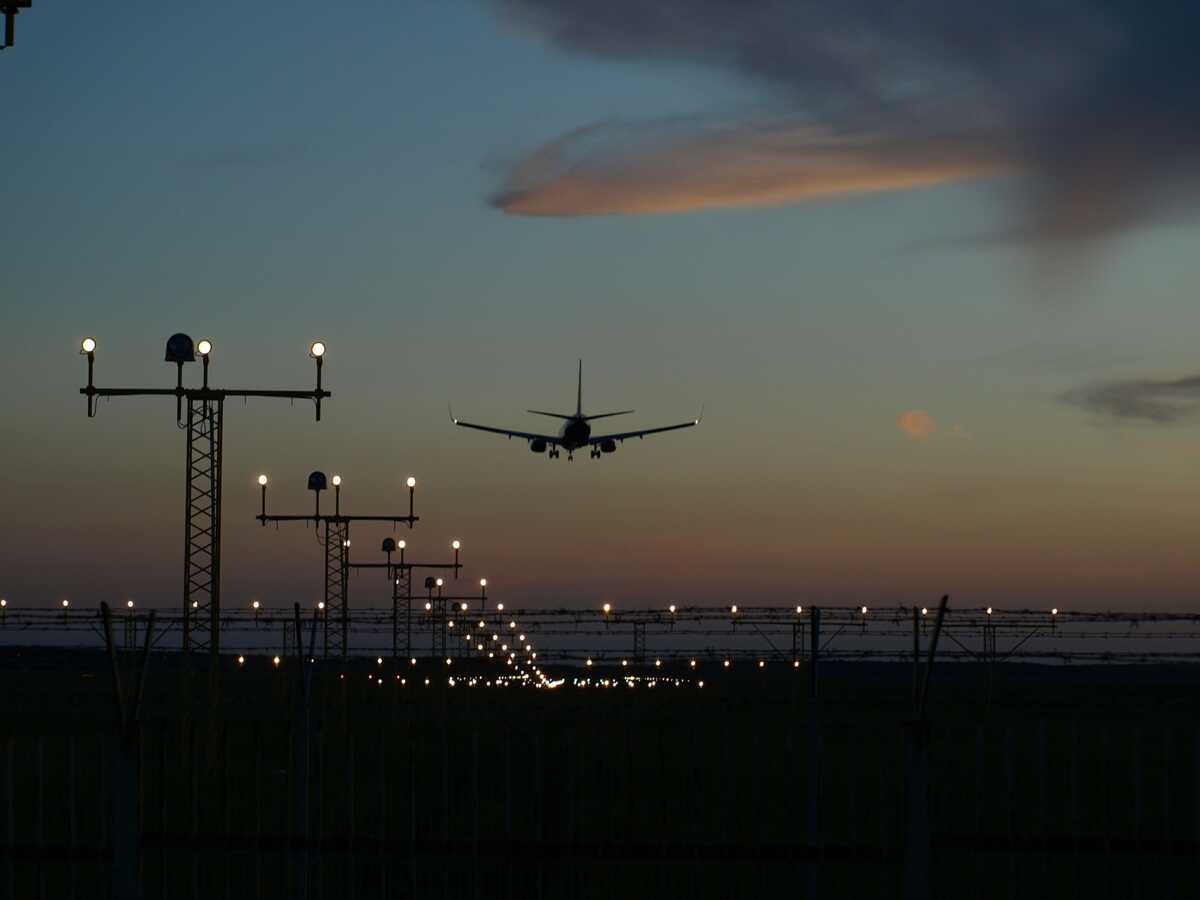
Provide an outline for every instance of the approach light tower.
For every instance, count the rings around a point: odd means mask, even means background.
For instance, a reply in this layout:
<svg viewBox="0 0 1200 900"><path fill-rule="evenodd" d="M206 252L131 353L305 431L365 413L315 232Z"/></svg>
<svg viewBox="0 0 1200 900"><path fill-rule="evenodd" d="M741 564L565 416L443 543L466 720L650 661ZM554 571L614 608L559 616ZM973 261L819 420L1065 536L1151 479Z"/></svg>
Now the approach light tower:
<svg viewBox="0 0 1200 900"><path fill-rule="evenodd" d="M0 12L4 18L4 34L3 41L0 45L0 50L14 45L15 17L21 9L29 9L32 5L32 0L1 0L0 5Z"/></svg>
<svg viewBox="0 0 1200 900"><path fill-rule="evenodd" d="M398 522L406 522L410 530L418 519L414 514L415 477L409 476L406 481L409 494L409 510L407 515L343 515L340 510L340 492L342 476L334 474L330 480L321 470L309 474L307 488L315 494L314 512L310 515L268 515L266 501L269 478L264 474L259 475L257 481L261 491L261 512L256 518L265 527L268 522L311 521L319 529L322 524L325 528L324 646L324 655L345 658L349 650L349 609L348 586L350 538L350 523L356 521L392 522L393 530ZM335 510L332 515L322 514L320 508L320 495L332 483L335 494Z"/></svg>
<svg viewBox="0 0 1200 900"><path fill-rule="evenodd" d="M312 390L234 390L209 387L209 368L213 350L212 340L204 339L195 344L187 334L177 333L168 338L164 360L177 366L177 382L175 388L99 388L94 385L94 366L97 341L91 336L82 339L80 353L88 358L88 383L80 392L86 396L88 417L95 417L97 398L129 396L174 396L178 424L184 427L183 407L186 400L187 464L185 491L185 543L183 589L183 651L208 649L215 664L220 652L220 585L222 460L223 442L223 403L227 397L307 399L314 400L316 420L321 421L321 400L332 395L322 388L322 368L326 347L321 340L310 344L309 354L316 362L316 387ZM198 354L202 362L203 380L201 387L184 387L183 365L194 362Z"/></svg>
<svg viewBox="0 0 1200 900"><path fill-rule="evenodd" d="M382 541L381 550L386 556L386 562L368 563L346 563L349 569L384 569L392 588L392 652L394 658L413 656L412 574L415 569L438 570L452 570L455 581L461 568L461 541L455 539L449 543L455 557L453 562L438 563L406 561L406 542L388 537ZM426 587L432 608L435 599L432 592L433 586L439 586L437 600L438 614L434 624L435 640L432 652L436 656L445 656L447 647L446 632L446 602L457 601L486 600L486 578L480 581L482 594L479 598L445 596L440 588L442 579L426 578ZM404 644L400 647L400 603L404 603ZM399 562L393 562L391 555L399 551ZM436 640L440 630L440 652Z"/></svg>

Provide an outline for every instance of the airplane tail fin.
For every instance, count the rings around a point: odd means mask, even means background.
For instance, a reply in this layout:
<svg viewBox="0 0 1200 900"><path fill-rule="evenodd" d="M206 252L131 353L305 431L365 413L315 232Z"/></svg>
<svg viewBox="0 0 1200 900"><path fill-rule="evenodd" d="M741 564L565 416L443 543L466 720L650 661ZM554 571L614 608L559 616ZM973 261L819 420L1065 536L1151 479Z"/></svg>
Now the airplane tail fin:
<svg viewBox="0 0 1200 900"><path fill-rule="evenodd" d="M577 408L576 415L582 418L582 361L580 358L579 362L577 392Z"/></svg>

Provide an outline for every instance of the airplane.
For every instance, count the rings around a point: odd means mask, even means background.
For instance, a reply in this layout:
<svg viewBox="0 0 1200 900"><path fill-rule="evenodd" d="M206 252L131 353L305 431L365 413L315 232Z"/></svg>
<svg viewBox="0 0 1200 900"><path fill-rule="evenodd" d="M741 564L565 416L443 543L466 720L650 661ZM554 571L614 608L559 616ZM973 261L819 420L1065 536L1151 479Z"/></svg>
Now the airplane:
<svg viewBox="0 0 1200 900"><path fill-rule="evenodd" d="M574 452L584 447L589 448L591 458L598 459L604 454L615 453L618 443L630 438L643 438L647 435L692 427L700 423L702 416L683 423L640 430L600 435L592 435L589 423L596 419L628 414L635 410L626 410L585 416L582 410L582 362L580 359L577 392L577 409L573 415L535 410L527 412L565 420L558 435L539 434L475 424L455 418L451 409L451 421L457 426L526 439L532 452L539 453L548 452L548 458L558 458L562 448L568 452L568 461L572 461Z"/></svg>

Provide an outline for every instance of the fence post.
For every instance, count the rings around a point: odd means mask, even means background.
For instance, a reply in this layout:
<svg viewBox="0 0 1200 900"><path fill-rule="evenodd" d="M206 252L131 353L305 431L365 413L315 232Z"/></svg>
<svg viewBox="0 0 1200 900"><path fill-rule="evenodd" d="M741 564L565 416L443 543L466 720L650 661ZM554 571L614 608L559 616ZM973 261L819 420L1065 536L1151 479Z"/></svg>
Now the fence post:
<svg viewBox="0 0 1200 900"><path fill-rule="evenodd" d="M906 829L903 897L907 900L928 900L930 893L929 748L931 734L926 713L933 666L948 603L948 596L943 596L940 602L929 647L926 666L917 691L914 696L914 720L903 723L905 778L905 815ZM918 647L917 633L914 629L914 652ZM920 625L914 608L914 626Z"/></svg>

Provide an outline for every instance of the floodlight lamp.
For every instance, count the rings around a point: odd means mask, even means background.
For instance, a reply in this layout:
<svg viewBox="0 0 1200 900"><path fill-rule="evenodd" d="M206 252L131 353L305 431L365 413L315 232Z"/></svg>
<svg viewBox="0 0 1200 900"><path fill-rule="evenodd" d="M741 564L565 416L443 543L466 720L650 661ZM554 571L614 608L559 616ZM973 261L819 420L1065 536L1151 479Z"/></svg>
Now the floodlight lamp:
<svg viewBox="0 0 1200 900"><path fill-rule="evenodd" d="M97 344L96 340L92 337L89 336L84 338L81 342L81 354L90 354L95 351Z"/></svg>
<svg viewBox="0 0 1200 900"><path fill-rule="evenodd" d="M317 606L318 610L324 610L326 605L324 601L318 601L318 602Z"/></svg>
<svg viewBox="0 0 1200 900"><path fill-rule="evenodd" d="M338 487L342 484L342 479L340 475L334 474L331 480L334 487Z"/></svg>
<svg viewBox="0 0 1200 900"><path fill-rule="evenodd" d="M64 608L69 607L69 600L67 599L63 599L62 601L62 605Z"/></svg>
<svg viewBox="0 0 1200 900"><path fill-rule="evenodd" d="M251 605L253 609L258 610L260 607L260 603L258 600L254 600Z"/></svg>
<svg viewBox="0 0 1200 900"><path fill-rule="evenodd" d="M487 585L487 579L485 578L481 578L479 582L480 586L482 587L486 587Z"/></svg>
<svg viewBox="0 0 1200 900"><path fill-rule="evenodd" d="M213 345L210 339L201 339L196 346L196 352L203 357L207 357L212 351Z"/></svg>
<svg viewBox="0 0 1200 900"><path fill-rule="evenodd" d="M268 476L265 474L260 474L257 479L257 483L261 486L264 487L268 484L269 480Z"/></svg>
<svg viewBox="0 0 1200 900"><path fill-rule="evenodd" d="M604 603L602 609L605 614L609 614L612 609L611 603Z"/></svg>
<svg viewBox="0 0 1200 900"><path fill-rule="evenodd" d="M127 600L127 607L131 609L134 608L134 602L132 599L128 599L130 600Z"/></svg>
<svg viewBox="0 0 1200 900"><path fill-rule="evenodd" d="M407 487L411 489L415 488L416 484L416 480L414 476L407 476L406 483Z"/></svg>
<svg viewBox="0 0 1200 900"><path fill-rule="evenodd" d="M309 354L312 358L321 359L324 355L326 351L326 345L320 340L314 342L310 345Z"/></svg>
<svg viewBox="0 0 1200 900"><path fill-rule="evenodd" d="M8 606L7 605L7 599L5 598L0 598L0 608Z"/></svg>
<svg viewBox="0 0 1200 900"><path fill-rule="evenodd" d="M436 586L438 587L442 587L444 583L443 579L439 577L439 578L436 579Z"/></svg>
<svg viewBox="0 0 1200 900"><path fill-rule="evenodd" d="M404 550L406 547L406 541L402 539L396 542L397 549Z"/></svg>
<svg viewBox="0 0 1200 900"><path fill-rule="evenodd" d="M464 602L460 604L460 609L464 612L468 610L468 603Z"/></svg>
<svg viewBox="0 0 1200 900"><path fill-rule="evenodd" d="M451 542L452 549L457 550L461 549L461 542L456 539Z"/></svg>
<svg viewBox="0 0 1200 900"><path fill-rule="evenodd" d="M669 607L669 612L673 615L676 611L676 605L672 604Z"/></svg>

